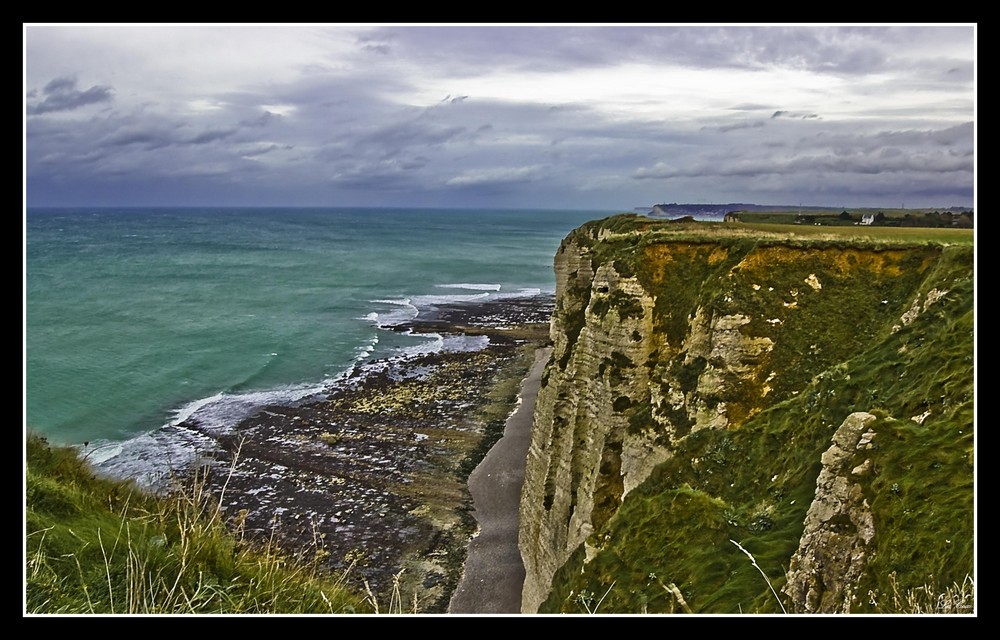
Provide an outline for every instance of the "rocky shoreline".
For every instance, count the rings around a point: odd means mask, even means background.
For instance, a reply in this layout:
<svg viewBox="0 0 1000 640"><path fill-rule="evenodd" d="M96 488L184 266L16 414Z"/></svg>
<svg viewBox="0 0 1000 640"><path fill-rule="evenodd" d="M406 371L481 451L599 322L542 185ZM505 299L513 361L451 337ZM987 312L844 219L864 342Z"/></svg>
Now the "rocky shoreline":
<svg viewBox="0 0 1000 640"><path fill-rule="evenodd" d="M479 304L446 305L425 313L395 330L455 336L484 336L489 339L469 342L478 349L393 358L365 364L321 397L293 406L267 406L219 438L207 484L221 497L224 513L238 532L253 539L271 539L287 550L316 558L325 569L344 570L358 588L369 587L381 603L387 603L394 591L408 603L407 611L444 612L462 574L467 546L476 529L467 477L503 432L504 422L516 405L518 389L533 361L535 350L546 342L553 299L547 296L495 300ZM208 434L194 421L181 426Z"/></svg>

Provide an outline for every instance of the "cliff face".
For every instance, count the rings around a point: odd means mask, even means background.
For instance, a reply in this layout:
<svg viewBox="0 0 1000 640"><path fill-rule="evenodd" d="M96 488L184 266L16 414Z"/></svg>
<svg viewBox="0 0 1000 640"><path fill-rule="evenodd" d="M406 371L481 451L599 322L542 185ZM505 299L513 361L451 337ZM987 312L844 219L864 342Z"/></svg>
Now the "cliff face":
<svg viewBox="0 0 1000 640"><path fill-rule="evenodd" d="M872 571L910 569L923 581L925 565L879 551L878 528L895 527L905 470L891 446L860 461L856 437L838 464L826 464L834 437L851 414L863 410L898 442L906 438L907 419L928 411L921 447L950 429L948 447L937 470L962 497L945 518L953 539L943 551L965 562L971 550L972 414L972 246L882 245L831 238L803 239L719 229L720 225L669 225L627 215L587 224L566 237L555 259L557 302L550 329L554 348L538 397L521 506L520 544L526 571L521 610L589 610L589 599L611 587L601 606L627 611L671 610L683 600L695 610L735 612L776 606L766 584L731 540L776 562L770 570L779 586L786 586L781 570L790 566L784 598L796 610L849 610L861 588L876 594L888 591L880 578L866 579ZM947 491L923 501L956 500ZM947 365L940 364L941 349L952 349ZM824 562L827 557L846 557L841 564Z"/></svg>

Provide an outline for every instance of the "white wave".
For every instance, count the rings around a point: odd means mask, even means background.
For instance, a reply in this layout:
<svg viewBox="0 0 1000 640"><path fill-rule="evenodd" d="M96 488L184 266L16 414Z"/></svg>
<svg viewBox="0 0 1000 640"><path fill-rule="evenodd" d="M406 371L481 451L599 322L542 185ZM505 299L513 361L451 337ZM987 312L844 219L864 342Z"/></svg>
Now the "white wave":
<svg viewBox="0 0 1000 640"><path fill-rule="evenodd" d="M430 295L423 295L415 296L412 300L413 304L418 308L431 307L442 305L471 302L473 301L484 300L493 296L490 292L486 292L478 294Z"/></svg>
<svg viewBox="0 0 1000 640"><path fill-rule="evenodd" d="M496 294L495 298L498 299L518 298L531 297L536 297L542 295L542 291L540 288L530 287L525 287L516 291L500 292Z"/></svg>
<svg viewBox="0 0 1000 640"><path fill-rule="evenodd" d="M451 284L438 284L437 287L442 288L451 288L490 291L500 291L502 284L482 283L453 283Z"/></svg>
<svg viewBox="0 0 1000 640"><path fill-rule="evenodd" d="M378 299L369 301L373 303L378 303L394 305L405 306L411 306L411 298L405 298L401 299Z"/></svg>
<svg viewBox="0 0 1000 640"><path fill-rule="evenodd" d="M91 464L98 466L110 459L121 454L123 450L122 442L95 442L92 446L88 446L81 450L81 452Z"/></svg>
<svg viewBox="0 0 1000 640"><path fill-rule="evenodd" d="M366 317L376 322L378 327L383 328L387 328L410 321L419 314L419 310L417 306L413 304L411 298L403 298L401 299L381 299L371 300L370 302L376 304L384 304L402 308L393 311L381 312L374 312L375 318L370 317L374 314L370 313Z"/></svg>
<svg viewBox="0 0 1000 640"><path fill-rule="evenodd" d="M436 353L440 352L444 343L444 337L437 333L417 333L407 332L405 335L411 336L415 338L422 338L427 340L426 342L414 345L399 347L399 353L406 357Z"/></svg>
<svg viewBox="0 0 1000 640"><path fill-rule="evenodd" d="M323 392L333 382L347 376L348 370L331 379L318 383L292 386L276 389L233 394L220 393L188 403L175 411L170 421L157 430L141 434L120 442L106 441L92 443L84 453L99 471L115 477L133 479L146 486L158 489L177 471L188 468L216 446L213 436L223 435L229 432L242 420L254 414L265 406L292 404ZM188 421L195 422L203 433L181 426Z"/></svg>
<svg viewBox="0 0 1000 640"><path fill-rule="evenodd" d="M374 352L376 347L379 342L379 338L376 333L367 343L354 348L357 355L354 359L354 363L360 363L369 357Z"/></svg>
<svg viewBox="0 0 1000 640"><path fill-rule="evenodd" d="M407 334L417 338L427 338L427 343L402 347L398 351L404 358L444 352L467 352L476 351L486 348L490 342L489 337L484 335L476 336L461 335L445 336L435 333Z"/></svg>
<svg viewBox="0 0 1000 640"><path fill-rule="evenodd" d="M442 346L442 351L455 352L465 352L478 351L486 348L490 342L489 336L483 335L475 336L461 335L452 336L446 337Z"/></svg>
<svg viewBox="0 0 1000 640"><path fill-rule="evenodd" d="M201 434L174 426L168 425L159 430L137 436L123 442L93 442L83 454L99 472L116 478L133 480L143 486L158 490L167 488L169 481L178 472L189 467L214 447L214 441Z"/></svg>
<svg viewBox="0 0 1000 640"><path fill-rule="evenodd" d="M174 425L186 421L202 407L217 401L221 400L224 394L220 393L212 396L204 398L191 402L175 411L172 419L169 424Z"/></svg>
<svg viewBox="0 0 1000 640"><path fill-rule="evenodd" d="M192 420L207 431L215 433L225 433L240 421L256 412L261 407L272 404L290 404L319 393L325 388L326 382L283 387L274 389L241 393L221 393L191 402L176 410L168 426L176 426L186 421Z"/></svg>

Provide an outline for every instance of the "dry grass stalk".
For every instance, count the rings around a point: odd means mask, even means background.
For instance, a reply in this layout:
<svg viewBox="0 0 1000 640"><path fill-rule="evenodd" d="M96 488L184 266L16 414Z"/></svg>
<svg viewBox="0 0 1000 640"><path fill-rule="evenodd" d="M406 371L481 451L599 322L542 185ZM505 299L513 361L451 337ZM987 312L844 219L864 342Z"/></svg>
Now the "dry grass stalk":
<svg viewBox="0 0 1000 640"><path fill-rule="evenodd" d="M752 564L760 573L762 575L775 598L781 608L782 612L788 614L780 599L774 589L769 579L763 570L758 565L753 555L737 542L731 539L730 541L746 555L750 559Z"/></svg>

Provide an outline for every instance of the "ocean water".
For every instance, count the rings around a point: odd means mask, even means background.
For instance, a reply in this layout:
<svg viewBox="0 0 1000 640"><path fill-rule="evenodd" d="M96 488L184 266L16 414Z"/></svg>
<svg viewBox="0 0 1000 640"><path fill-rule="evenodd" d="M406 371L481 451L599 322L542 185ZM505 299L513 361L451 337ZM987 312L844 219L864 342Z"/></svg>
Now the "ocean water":
<svg viewBox="0 0 1000 640"><path fill-rule="evenodd" d="M580 223L614 213L610 211L367 209L181 208L177 209L28 209L25 218L25 427L61 444L85 445L89 459L114 474L135 476L155 462L177 462L195 448L198 435L172 426L192 416L212 428L225 429L264 404L296 401L317 393L357 364L402 353L454 348L438 336L407 335L390 329L436 303L553 292L552 261L561 239Z"/></svg>

